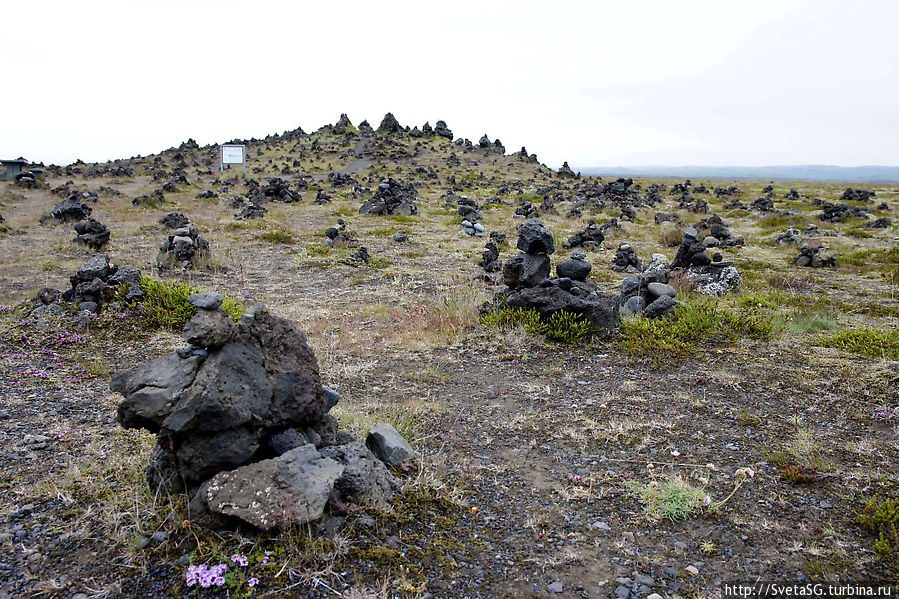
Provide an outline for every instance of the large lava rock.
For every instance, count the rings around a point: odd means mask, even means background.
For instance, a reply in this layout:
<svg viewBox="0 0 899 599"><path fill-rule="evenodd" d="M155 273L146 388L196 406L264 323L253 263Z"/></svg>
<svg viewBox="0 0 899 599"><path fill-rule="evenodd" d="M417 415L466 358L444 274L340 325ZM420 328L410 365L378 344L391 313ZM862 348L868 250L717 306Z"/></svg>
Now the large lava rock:
<svg viewBox="0 0 899 599"><path fill-rule="evenodd" d="M275 458L254 463L229 472L221 472L202 485L191 502L191 512L202 514L207 510L220 515L235 517L263 530L286 527L291 524L302 524L321 517L335 483L344 471L344 466L335 460L321 455L312 444L306 444Z"/></svg>
<svg viewBox="0 0 899 599"><path fill-rule="evenodd" d="M557 312L564 311L585 316L589 320L598 336L607 336L617 328L619 322L618 307L618 296L601 294L591 289L591 285L567 279L560 279L545 285L525 288L509 293L506 298L507 305L515 307L535 309L544 317L550 317ZM575 288L579 290L578 294L572 293ZM566 290L562 286L571 287Z"/></svg>
<svg viewBox="0 0 899 599"><path fill-rule="evenodd" d="M221 471L240 467L251 462L264 438L291 427L314 426L326 413L326 401L316 359L303 334L286 320L257 307L252 315L245 315L237 325L232 324L228 315L219 308L199 311L184 329L194 343L207 343L206 347L168 354L146 364L117 373L112 379L111 388L126 397L118 409L118 420L124 428L145 428L157 434L161 455L157 461L174 464L177 476L161 477L179 481L189 488Z"/></svg>

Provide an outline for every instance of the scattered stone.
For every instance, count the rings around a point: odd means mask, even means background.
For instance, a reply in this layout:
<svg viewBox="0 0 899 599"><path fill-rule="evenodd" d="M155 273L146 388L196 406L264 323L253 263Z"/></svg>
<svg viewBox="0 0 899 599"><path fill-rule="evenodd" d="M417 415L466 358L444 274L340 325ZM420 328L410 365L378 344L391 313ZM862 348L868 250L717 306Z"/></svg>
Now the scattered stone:
<svg viewBox="0 0 899 599"><path fill-rule="evenodd" d="M405 461L413 457L415 453L410 445L394 427L386 423L380 423L375 425L370 429L365 442L377 458L389 466L397 467L402 466Z"/></svg>
<svg viewBox="0 0 899 599"><path fill-rule="evenodd" d="M53 219L63 222L72 221L80 221L88 219L92 211L92 206L82 202L82 198L80 192L73 192L68 198L61 202L57 203L49 215L41 218L42 223L47 221Z"/></svg>

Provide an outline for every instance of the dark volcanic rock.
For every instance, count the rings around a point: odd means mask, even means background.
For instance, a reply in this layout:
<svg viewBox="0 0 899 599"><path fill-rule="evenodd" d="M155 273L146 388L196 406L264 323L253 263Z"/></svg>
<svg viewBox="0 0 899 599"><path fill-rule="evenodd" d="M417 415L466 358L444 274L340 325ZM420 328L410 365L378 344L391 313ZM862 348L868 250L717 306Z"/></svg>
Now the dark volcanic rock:
<svg viewBox="0 0 899 599"><path fill-rule="evenodd" d="M69 198L56 204L50 215L51 218L61 221L79 221L88 219L92 211L92 207L82 202L80 193L74 192Z"/></svg>
<svg viewBox="0 0 899 599"><path fill-rule="evenodd" d="M566 160L558 172L558 176L565 178L576 178L578 175L571 169Z"/></svg>
<svg viewBox="0 0 899 599"><path fill-rule="evenodd" d="M606 336L612 333L618 325L618 296L592 293L587 293L582 296L578 296L555 285L548 286L530 287L514 291L507 296L506 300L509 306L535 309L544 317L549 317L558 312L563 311L582 315L590 321L596 334L600 336Z"/></svg>
<svg viewBox="0 0 899 599"><path fill-rule="evenodd" d="M176 229L189 225L189 219L184 215L178 212L169 212L162 217L159 222L169 228Z"/></svg>
<svg viewBox="0 0 899 599"><path fill-rule="evenodd" d="M553 236L538 219L530 219L519 228L519 238L516 247L527 254L552 254L555 250Z"/></svg>
<svg viewBox="0 0 899 599"><path fill-rule="evenodd" d="M389 177L379 185L374 197L363 203L358 214L373 214L377 215L398 214L409 216L419 212L415 203L417 191L412 184L404 184L390 177Z"/></svg>
<svg viewBox="0 0 899 599"><path fill-rule="evenodd" d="M537 285L540 281L549 276L550 272L550 258L545 254L530 254L520 253L506 260L502 268L504 283L509 287L515 289Z"/></svg>
<svg viewBox="0 0 899 599"><path fill-rule="evenodd" d="M556 269L558 277L570 278L575 281L585 281L589 275L592 269L592 265L584 259L571 259L559 264Z"/></svg>
<svg viewBox="0 0 899 599"><path fill-rule="evenodd" d="M76 223L75 228L77 235L72 241L83 244L95 250L99 250L109 242L110 236L110 232L106 226L93 219L89 219Z"/></svg>
<svg viewBox="0 0 899 599"><path fill-rule="evenodd" d="M499 256L500 254L498 246L494 239L489 239L486 245L479 266L489 273L496 272L501 268L502 264L499 260Z"/></svg>
<svg viewBox="0 0 899 599"><path fill-rule="evenodd" d="M445 138L451 140L453 139L453 133L447 126L444 120L438 120L436 124L433 132L437 135Z"/></svg>
<svg viewBox="0 0 899 599"><path fill-rule="evenodd" d="M388 112L383 118L377 130L380 133L395 133L404 131L402 127L392 113Z"/></svg>
<svg viewBox="0 0 899 599"><path fill-rule="evenodd" d="M110 387L126 397L119 408L119 421L125 428L144 428L157 433L160 449L173 455L180 479L189 487L223 470L239 467L250 461L264 438L290 427L310 426L324 415L326 403L319 376L317 362L302 333L287 321L258 308L234 327L229 338L226 331L215 330L214 347L202 363L195 355L182 360L177 353L168 354L149 363L115 374ZM228 318L223 312L205 310L198 313L220 319ZM190 330L201 331L202 327L187 325Z"/></svg>

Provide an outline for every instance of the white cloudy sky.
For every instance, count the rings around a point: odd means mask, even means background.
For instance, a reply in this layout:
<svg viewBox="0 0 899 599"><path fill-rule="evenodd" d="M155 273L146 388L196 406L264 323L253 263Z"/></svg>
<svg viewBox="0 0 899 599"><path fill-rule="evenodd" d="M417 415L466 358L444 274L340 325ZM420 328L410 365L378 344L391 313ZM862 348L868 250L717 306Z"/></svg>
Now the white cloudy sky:
<svg viewBox="0 0 899 599"><path fill-rule="evenodd" d="M302 126L307 132L334 121L345 111L355 123L367 118L374 126L390 110L404 126L445 119L458 137L499 137L511 152L524 145L551 166L640 165L899 164L899 44L896 39L899 5L895 0L755 0L751 2L653 0L573 2L476 1L428 2L315 2L251 0L50 0L24 9L27 17L3 22L0 49L5 71L0 101L0 156L66 164L78 158L93 161L157 152L192 137L203 144L265 135Z"/></svg>

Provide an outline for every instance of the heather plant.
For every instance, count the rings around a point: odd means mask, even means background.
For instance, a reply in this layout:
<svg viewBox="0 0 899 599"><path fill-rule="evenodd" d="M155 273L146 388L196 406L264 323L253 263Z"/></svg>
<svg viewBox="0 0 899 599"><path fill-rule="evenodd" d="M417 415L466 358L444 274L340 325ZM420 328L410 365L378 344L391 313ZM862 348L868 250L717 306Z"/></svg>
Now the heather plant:
<svg viewBox="0 0 899 599"><path fill-rule="evenodd" d="M575 343L592 335L594 331L592 324L584 316L564 311L560 311L552 314L547 317L541 316L536 310L519 308L504 305L483 315L481 321L486 328L493 328L505 330L515 327L523 327L530 335L543 335L552 340L567 343Z"/></svg>

